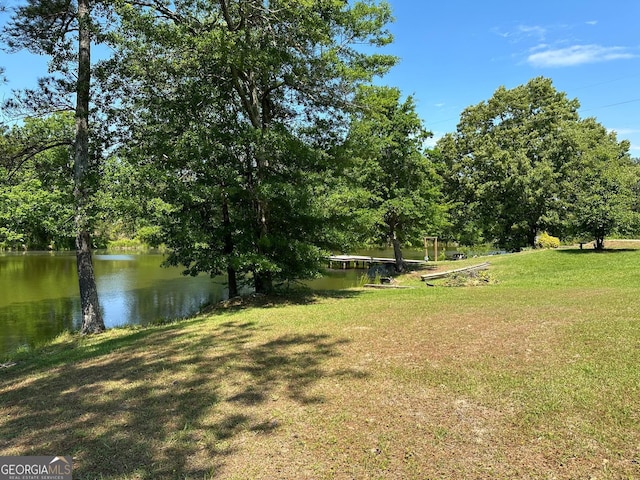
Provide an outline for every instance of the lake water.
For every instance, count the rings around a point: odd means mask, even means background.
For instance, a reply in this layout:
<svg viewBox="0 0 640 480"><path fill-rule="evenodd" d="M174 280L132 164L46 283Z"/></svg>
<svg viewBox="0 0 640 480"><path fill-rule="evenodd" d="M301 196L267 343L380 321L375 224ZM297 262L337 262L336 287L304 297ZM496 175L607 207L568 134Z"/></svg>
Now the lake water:
<svg viewBox="0 0 640 480"><path fill-rule="evenodd" d="M22 253L0 253L0 358L22 345L30 345L50 339L66 330L77 330L80 326L80 304L77 281L75 253L26 252ZM160 266L164 256L157 254L97 254L93 257L100 300L106 326L113 327L131 324L144 324L164 319L174 319L188 316L196 312L203 304L216 302L227 297L224 277L210 278L207 274L196 277L182 276L180 268L164 268ZM348 288L357 284L362 270L330 271L325 277L309 282L310 287L317 289L337 289Z"/></svg>

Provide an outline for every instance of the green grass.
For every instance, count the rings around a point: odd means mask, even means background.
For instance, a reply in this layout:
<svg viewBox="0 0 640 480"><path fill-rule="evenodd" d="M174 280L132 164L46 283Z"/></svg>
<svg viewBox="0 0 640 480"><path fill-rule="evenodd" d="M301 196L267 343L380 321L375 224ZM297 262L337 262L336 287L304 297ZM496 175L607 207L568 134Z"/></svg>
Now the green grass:
<svg viewBox="0 0 640 480"><path fill-rule="evenodd" d="M335 292L266 299L216 309L196 319L145 328L117 329L95 337L62 336L50 344L15 356L16 366L0 370L0 455L72 454L74 458L74 479L131 479L466 478L640 478L640 307L636 297L640 287L640 251L556 250L490 257L492 284L473 287L427 287L413 274L399 280L416 289ZM450 264L455 268L480 261L471 259Z"/></svg>

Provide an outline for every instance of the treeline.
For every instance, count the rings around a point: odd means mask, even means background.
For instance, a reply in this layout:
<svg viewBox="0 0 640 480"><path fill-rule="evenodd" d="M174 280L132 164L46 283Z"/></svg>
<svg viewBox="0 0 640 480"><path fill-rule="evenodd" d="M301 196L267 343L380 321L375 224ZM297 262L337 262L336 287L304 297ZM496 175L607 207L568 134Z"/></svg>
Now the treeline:
<svg viewBox="0 0 640 480"><path fill-rule="evenodd" d="M450 235L464 242L490 241L511 250L534 245L536 236L545 231L566 240L594 241L597 248L604 249L604 238L612 234L628 237L640 234L640 167L638 160L630 158L628 141L618 141L615 132L610 132L593 118L581 119L578 114L579 102L554 89L550 79L534 78L526 84L510 90L500 87L490 99L464 110L456 131L442 138L433 154L445 167L443 174L446 195L450 202Z"/></svg>
<svg viewBox="0 0 640 480"><path fill-rule="evenodd" d="M293 177L285 177L278 185L278 194L303 195L304 189L312 189L303 205L284 211L287 220L316 237L329 236L322 248L345 251L366 245L419 243L423 235L432 234L464 244L494 243L501 248L515 249L533 245L537 236L544 231L566 240L581 239L596 241L601 247L606 235L638 236L639 163L628 155L629 146L591 118L579 119L577 102L554 90L550 80L539 78L512 90L499 89L490 100L466 109L456 132L444 136L432 150L421 148L429 134L416 114L411 97L403 101L397 88L363 86L355 98L362 110L352 114L347 128L328 148L311 149L318 158L324 157L322 169L301 169L298 185ZM93 237L95 247L104 248L113 240L124 240L121 245L170 245L173 252L184 249L183 256L196 255L192 237L201 237L204 219L221 229L226 217L237 216L242 195L247 195L246 186L216 185L214 173L196 175L197 169L222 168L217 156L204 163L201 156L172 147L166 150L189 165L180 173L160 169L162 163L148 160L152 151L134 158L115 154L101 159L94 182ZM5 161L0 212L0 246L8 249L73 249L73 201L70 146L64 144L73 134L73 116L57 114L42 118L27 118L24 125L4 131L4 151L50 146L12 169ZM314 212L322 218L320 231L304 220ZM223 238L226 232L211 232L204 237ZM162 140L178 143L175 135ZM129 145L118 153L134 151ZM203 256L221 257L217 251ZM541 98L531 98L536 88Z"/></svg>
<svg viewBox="0 0 640 480"><path fill-rule="evenodd" d="M388 244L394 247L398 268L402 269L402 246L419 244L427 234L466 244L491 243L512 250L532 245L542 231L566 239L594 240L600 249L608 235L637 236L640 232L640 166L629 155L629 145L591 118L579 118L577 101L556 90L549 79L538 78L511 90L500 87L491 99L464 110L456 131L440 139L434 149L424 148L430 134L415 110L414 100L392 87L375 86L373 80L390 69L397 60L374 50L392 41L384 26L392 19L388 4L371 2L277 1L236 0L101 4L90 21L92 39L109 44L115 55L93 65L91 116L85 177L77 177L79 113L50 113L76 92L75 69L80 57L62 54L69 45L52 41L52 31L40 27L53 18L59 40L77 36L77 4L40 0L41 8L19 7L4 34L10 45L52 54L60 66L53 78L41 81L39 89L20 93L4 108L29 112L24 123L5 128L1 135L0 248L71 248L85 217L95 246L126 237L169 248L168 264L182 265L187 273L228 274L231 296L242 282L251 282L257 291L270 291L276 283L316 276L327 251L347 251L366 244Z"/></svg>

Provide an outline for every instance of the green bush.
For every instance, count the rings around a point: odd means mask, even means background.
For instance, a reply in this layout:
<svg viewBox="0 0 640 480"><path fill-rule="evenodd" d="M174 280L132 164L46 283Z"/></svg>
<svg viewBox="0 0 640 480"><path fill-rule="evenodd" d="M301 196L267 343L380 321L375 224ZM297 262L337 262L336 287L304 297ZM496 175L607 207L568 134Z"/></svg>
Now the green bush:
<svg viewBox="0 0 640 480"><path fill-rule="evenodd" d="M162 242L161 234L161 230L159 226L146 226L138 229L136 237L141 243L154 247L158 247Z"/></svg>
<svg viewBox="0 0 640 480"><path fill-rule="evenodd" d="M147 247L138 239L121 238L113 241L109 241L107 245L107 250L142 250Z"/></svg>
<svg viewBox="0 0 640 480"><path fill-rule="evenodd" d="M554 248L558 248L560 245L560 238L549 235L547 232L543 232L543 233L539 235L536 241L536 247L545 249Z"/></svg>

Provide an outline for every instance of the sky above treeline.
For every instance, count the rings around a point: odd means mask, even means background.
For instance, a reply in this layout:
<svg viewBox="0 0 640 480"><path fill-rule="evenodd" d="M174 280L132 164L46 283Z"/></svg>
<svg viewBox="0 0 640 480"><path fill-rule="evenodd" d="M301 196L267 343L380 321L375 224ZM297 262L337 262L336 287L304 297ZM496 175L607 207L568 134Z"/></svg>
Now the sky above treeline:
<svg viewBox="0 0 640 480"><path fill-rule="evenodd" d="M619 139L630 140L632 157L640 157L640 0L538 0L534 3L509 0L457 0L439 1L417 0L390 0L396 20L390 28L396 40L387 50L401 58L401 63L386 77L384 83L400 87L404 93L413 95L418 105L418 110L426 125L434 133L433 142L446 133L455 131L461 112L467 107L489 99L498 87L513 88L526 83L532 78L542 76L552 79L556 89L565 92L570 99L577 98L581 103L580 117L594 117L607 128L616 131Z"/></svg>
<svg viewBox="0 0 640 480"><path fill-rule="evenodd" d="M389 0L396 20L390 27L396 41L383 51L400 57L400 63L378 83L399 87L405 95L412 95L417 103L417 109L427 128L433 132L432 144L444 134L455 131L461 112L467 107L489 99L498 87L513 88L539 76L551 78L557 90L565 92L569 98L577 98L581 105L579 113L583 117L594 117L608 129L616 131L619 140L626 139L631 142L631 156L640 157L640 0L539 0L535 2L521 2L510 0L454 0L442 1L420 0ZM8 98L11 89L35 85L37 77L46 74L47 59L25 54L8 54L4 52L0 54L0 66L5 67L8 84L0 86L0 100ZM2 25L8 19L4 13L0 18Z"/></svg>

